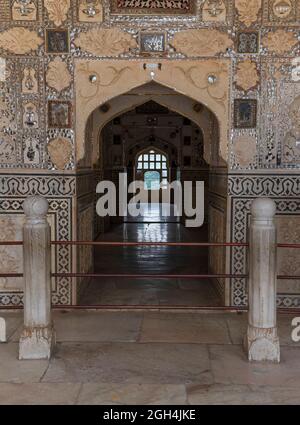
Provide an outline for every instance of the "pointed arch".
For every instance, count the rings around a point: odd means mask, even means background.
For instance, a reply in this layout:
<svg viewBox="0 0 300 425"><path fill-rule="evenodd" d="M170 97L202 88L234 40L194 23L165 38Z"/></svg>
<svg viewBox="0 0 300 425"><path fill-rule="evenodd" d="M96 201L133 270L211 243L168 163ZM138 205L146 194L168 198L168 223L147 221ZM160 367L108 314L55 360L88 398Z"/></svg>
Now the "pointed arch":
<svg viewBox="0 0 300 425"><path fill-rule="evenodd" d="M162 60L157 64L155 72L149 70L148 65L149 61L135 60L137 61L110 60L96 61L76 60L75 66L76 122L76 156L77 162L84 157L84 134L86 121L93 110L97 107L120 95L124 94L135 88L147 83L154 81L196 101L206 106L216 118L219 128L220 143L218 148L219 156L227 163L228 118L229 114L228 100L229 96L229 59L200 59L195 61L186 61L182 60L172 61ZM209 84L208 77L212 72L216 77L214 85ZM89 78L93 75L97 77L95 79Z"/></svg>

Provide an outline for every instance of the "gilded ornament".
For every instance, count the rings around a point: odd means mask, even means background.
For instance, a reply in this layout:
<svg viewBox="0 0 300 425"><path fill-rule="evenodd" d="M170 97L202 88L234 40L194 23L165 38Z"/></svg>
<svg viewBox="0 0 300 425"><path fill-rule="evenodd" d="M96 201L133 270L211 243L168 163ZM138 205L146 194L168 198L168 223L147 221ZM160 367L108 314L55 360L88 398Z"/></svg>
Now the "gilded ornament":
<svg viewBox="0 0 300 425"><path fill-rule="evenodd" d="M235 0L235 6L238 12L239 18L239 20L243 23L248 27L253 23L257 21L258 17L258 14L261 7L261 0Z"/></svg>
<svg viewBox="0 0 300 425"><path fill-rule="evenodd" d="M179 52L184 54L189 57L198 56L211 56L226 51L226 49L232 47L233 43L227 34L221 32L215 29L193 29L179 32L175 34L172 43L173 47Z"/></svg>
<svg viewBox="0 0 300 425"><path fill-rule="evenodd" d="M49 87L53 88L57 91L60 92L65 89L71 84L72 78L67 65L61 58L58 57L48 64L48 68L46 74L46 81Z"/></svg>
<svg viewBox="0 0 300 425"><path fill-rule="evenodd" d="M256 87L256 86L259 82L259 77L256 65L253 61L249 60L245 60L244 62L240 62L237 67L236 77L235 79L237 86L246 91L250 90L252 88Z"/></svg>
<svg viewBox="0 0 300 425"><path fill-rule="evenodd" d="M95 55L104 56L117 56L121 54L129 51L130 49L137 48L137 43L132 36L127 33L116 28L104 29L95 28L84 33L82 33L75 39L75 45L83 50Z"/></svg>

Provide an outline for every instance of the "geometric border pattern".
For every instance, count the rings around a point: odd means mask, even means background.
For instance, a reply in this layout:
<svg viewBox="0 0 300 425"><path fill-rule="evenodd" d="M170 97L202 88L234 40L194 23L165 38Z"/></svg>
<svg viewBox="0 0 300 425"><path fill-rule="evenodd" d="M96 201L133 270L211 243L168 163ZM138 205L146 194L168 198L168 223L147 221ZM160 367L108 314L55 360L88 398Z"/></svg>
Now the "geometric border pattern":
<svg viewBox="0 0 300 425"><path fill-rule="evenodd" d="M49 213L54 215L55 231L55 239L64 241L67 240L72 240L72 223L73 197L75 194L75 178L72 176L49 176L43 175L25 176L21 174L19 175L0 175L0 214L10 213L23 214L23 202L26 197L33 194L39 194L46 197L49 203ZM52 304L68 305L72 303L72 278L55 278L52 294ZM72 246L55 246L55 263L53 268L58 272L72 272ZM19 290L14 291L0 291L0 305L11 306L23 305L23 292Z"/></svg>
<svg viewBox="0 0 300 425"><path fill-rule="evenodd" d="M275 175L271 174L252 175L237 174L229 176L228 183L228 194L231 198L231 242L245 242L247 239L248 226L251 202L255 198L261 196L268 196L274 199L276 206L276 214L281 215L300 215L300 176L296 174ZM231 273L244 274L247 269L247 248L243 247L231 247L230 256ZM246 305L248 300L246 279L231 279L231 304L239 306ZM278 306L293 307L300 305L300 294L287 294L279 293L277 296L277 302Z"/></svg>
<svg viewBox="0 0 300 425"><path fill-rule="evenodd" d="M279 196L283 197L300 196L300 176L295 174L291 175L265 175L230 175L228 181L228 192L229 196L253 197L262 196L270 196L274 197Z"/></svg>
<svg viewBox="0 0 300 425"><path fill-rule="evenodd" d="M232 226L231 231L231 242L243 242L247 241L248 227L250 212L250 208L253 198L237 198L233 197L231 201ZM231 273L236 274L242 274L247 273L247 247L232 247L230 257ZM231 279L231 304L237 306L242 306L247 305L248 299L247 283L246 279L235 279ZM276 215L300 215L300 199L290 198L274 198L276 205ZM280 306L291 307L300 306L300 294L285 293L279 293L277 296L277 305Z"/></svg>
<svg viewBox="0 0 300 425"><path fill-rule="evenodd" d="M71 240L72 236L72 226L69 225L72 223L72 198L49 198L49 214L54 214L55 220L55 236L56 240ZM70 278L56 278L52 294L52 303L64 305L71 304L72 296L72 283ZM59 272L72 272L72 250L71 246L56 246L51 249L55 249L55 264L51 266ZM4 198L0 198L0 214L10 213L23 214L23 206L24 198L16 198L10 199ZM23 291L18 290L14 291L0 291L0 305L11 306L15 306L22 305L23 301Z"/></svg>
<svg viewBox="0 0 300 425"><path fill-rule="evenodd" d="M26 196L37 194L48 197L57 196L71 196L75 195L75 177L71 176L58 175L48 176L44 174L31 175L17 174L3 175L0 174L0 196Z"/></svg>

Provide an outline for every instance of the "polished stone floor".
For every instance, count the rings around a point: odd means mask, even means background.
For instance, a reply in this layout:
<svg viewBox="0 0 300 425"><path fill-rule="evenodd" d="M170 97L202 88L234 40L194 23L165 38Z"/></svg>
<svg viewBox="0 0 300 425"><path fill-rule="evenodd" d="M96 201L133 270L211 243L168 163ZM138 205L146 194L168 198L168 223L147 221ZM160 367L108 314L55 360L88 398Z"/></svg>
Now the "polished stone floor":
<svg viewBox="0 0 300 425"><path fill-rule="evenodd" d="M115 312L110 311L54 311L54 322L57 333L57 345L51 361L17 361L18 341L22 325L22 313L1 313L7 320L9 342L0 344L0 404L210 404L300 404L300 344L291 340L291 316L279 316L279 333L281 344L281 364L248 363L242 348L242 340L246 330L247 314L226 313Z"/></svg>
<svg viewBox="0 0 300 425"><path fill-rule="evenodd" d="M174 279L132 278L103 278L92 280L83 294L80 303L84 305L93 305L97 304L110 305L169 305L206 306L219 305L219 298L211 282L206 280L173 278ZM95 249L95 269L97 273L148 274L199 274L207 273L208 253L208 248L153 246L144 247L101 247ZM171 242L200 242L207 241L207 225L197 228L187 228L178 222L172 211L170 216L164 216L162 207L158 204L154 204L144 211L144 215L136 218L127 217L126 222L118 225L112 226L111 230L103 234L99 239L103 241Z"/></svg>

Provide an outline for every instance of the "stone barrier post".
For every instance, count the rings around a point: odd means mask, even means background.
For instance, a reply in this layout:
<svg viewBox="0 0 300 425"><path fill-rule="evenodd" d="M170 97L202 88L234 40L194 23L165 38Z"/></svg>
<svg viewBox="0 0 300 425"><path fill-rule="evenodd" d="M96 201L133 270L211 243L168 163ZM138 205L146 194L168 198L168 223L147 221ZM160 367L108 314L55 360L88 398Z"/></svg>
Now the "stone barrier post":
<svg viewBox="0 0 300 425"><path fill-rule="evenodd" d="M251 219L249 237L249 301L248 328L244 343L249 361L263 361L280 362L280 351L279 340L277 335L276 312L276 276L277 272L276 253L276 230L274 216L275 218L276 206L274 201L268 198L258 198L252 202L251 211Z"/></svg>
<svg viewBox="0 0 300 425"><path fill-rule="evenodd" d="M24 202L24 210L26 218L23 229L23 262L24 284L24 328L20 338L19 347L19 359L45 359L50 358L52 349L55 343L55 334L52 323L51 316L51 287L50 264L51 255L50 234L50 227L47 221L48 203L46 199L40 196L35 195L27 198Z"/></svg>

